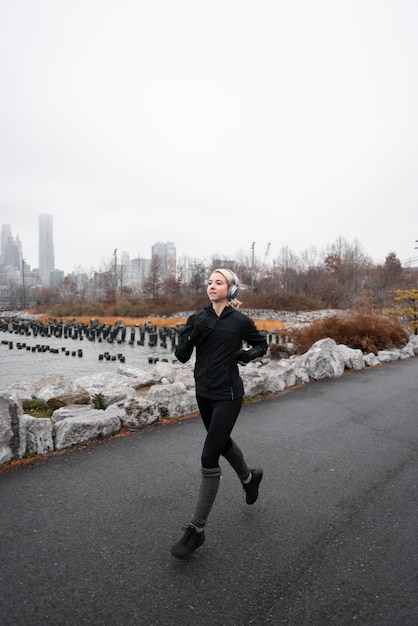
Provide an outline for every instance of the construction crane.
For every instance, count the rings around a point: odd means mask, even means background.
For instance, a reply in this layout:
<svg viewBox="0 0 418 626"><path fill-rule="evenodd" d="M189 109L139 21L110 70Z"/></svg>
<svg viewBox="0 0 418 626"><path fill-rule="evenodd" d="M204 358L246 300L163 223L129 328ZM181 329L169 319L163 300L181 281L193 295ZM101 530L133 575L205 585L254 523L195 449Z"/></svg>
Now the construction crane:
<svg viewBox="0 0 418 626"><path fill-rule="evenodd" d="M265 278L267 274L270 255L270 252L271 242L268 242L265 252L262 266L260 270L260 279Z"/></svg>

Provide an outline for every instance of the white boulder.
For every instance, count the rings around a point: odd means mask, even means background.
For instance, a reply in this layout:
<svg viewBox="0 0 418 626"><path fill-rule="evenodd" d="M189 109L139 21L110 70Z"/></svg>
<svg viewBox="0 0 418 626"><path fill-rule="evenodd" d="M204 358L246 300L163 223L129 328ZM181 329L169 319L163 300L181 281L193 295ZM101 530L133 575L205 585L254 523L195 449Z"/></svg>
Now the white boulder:
<svg viewBox="0 0 418 626"><path fill-rule="evenodd" d="M325 338L316 342L306 353L299 358L299 364L306 368L309 378L316 380L327 378L335 378L341 376L344 372L345 367L344 358L339 348L334 340L329 338Z"/></svg>
<svg viewBox="0 0 418 626"><path fill-rule="evenodd" d="M175 382L169 385L154 385L149 391L146 397L150 401L155 404L160 416L171 418L189 414L198 410L197 403L194 390L187 390L184 384L179 382Z"/></svg>
<svg viewBox="0 0 418 626"><path fill-rule="evenodd" d="M22 421L23 412L18 397L14 394L7 392L0 392L0 464L7 462L13 459L18 459L24 456L26 449L26 441L25 428Z"/></svg>
<svg viewBox="0 0 418 626"><path fill-rule="evenodd" d="M54 422L53 431L54 441L56 450L64 449L99 437L107 437L119 431L121 427L121 421L120 417L121 409L115 405L113 405L104 410L88 408L79 405L71 407L69 406L55 410L51 418ZM56 413L70 412L73 408L73 414L57 420Z"/></svg>
<svg viewBox="0 0 418 626"><path fill-rule="evenodd" d="M409 341L407 345L412 347L412 349L414 353L414 355L418 355L418 335L413 335L409 337Z"/></svg>
<svg viewBox="0 0 418 626"><path fill-rule="evenodd" d="M121 422L121 426L130 430L138 430L156 421L160 418L160 413L154 402L150 398L144 397L139 397L137 398L126 401L124 405L124 413L120 415Z"/></svg>
<svg viewBox="0 0 418 626"><path fill-rule="evenodd" d="M48 418L37 418L23 413L22 420L22 424L25 429L26 437L26 452L37 455L46 454L54 450L53 435L53 422Z"/></svg>
<svg viewBox="0 0 418 626"><path fill-rule="evenodd" d="M392 350L379 350L377 354L377 358L380 363L388 363L396 361L401 359L401 354L400 350L396 350L394 349Z"/></svg>
<svg viewBox="0 0 418 626"><path fill-rule="evenodd" d="M338 348L343 358L345 368L359 371L364 368L363 352L359 349L354 349L349 347L345 345L338 345Z"/></svg>

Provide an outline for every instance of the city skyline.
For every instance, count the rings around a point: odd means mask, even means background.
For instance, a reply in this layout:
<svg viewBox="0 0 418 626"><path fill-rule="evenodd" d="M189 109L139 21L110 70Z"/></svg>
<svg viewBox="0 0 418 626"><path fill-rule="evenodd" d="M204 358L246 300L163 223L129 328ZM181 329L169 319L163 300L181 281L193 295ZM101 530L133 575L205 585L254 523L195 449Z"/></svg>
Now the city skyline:
<svg viewBox="0 0 418 626"><path fill-rule="evenodd" d="M168 252L164 251L162 255L165 266L167 256L175 264L178 258L187 257L191 260L209 261L215 258L234 258L234 254L214 253L209 257L191 257L185 253L180 256L175 242L167 242L155 241L150 245L149 254L135 255L130 251L119 248L115 248L97 260L96 265L85 266L80 262L69 263L66 268L59 265L59 261L55 264L55 236L53 230L54 219L52 214L38 214L37 248L33 249L33 237L32 241L32 248L34 255L38 260L38 264L34 265L31 258L26 253L26 242L21 239L19 233L14 234L13 224L1 224L1 233L0 261L2 264L6 238L11 237L20 250L19 262L14 264L15 269L21 269L21 264L24 260L27 270L37 270L42 278L42 283L47 284L47 274L53 270L68 275L83 269L88 274L91 270L98 271L104 271L114 263L116 251L119 264L123 263L122 259L133 261L149 261L154 254L158 254L159 245L168 248ZM402 259L395 250L388 250L387 254L394 252L399 259L406 265L418 265L418 241L411 241L410 256ZM269 261L273 262L274 258L270 251L271 241L259 250L255 242L251 242L257 251L255 257L260 264L269 250ZM371 258L374 264L383 263L386 257L379 261L374 260L366 249L358 242L365 255ZM253 253L252 245L246 252L249 259ZM41 249L46 245L45 253L41 255ZM42 216L45 224L41 228ZM141 270L143 274L145 265L143 265ZM354 242L346 240L350 245ZM330 242L331 247L335 242ZM242 251L237 250L235 254ZM43 268L41 272L41 261Z"/></svg>
<svg viewBox="0 0 418 626"><path fill-rule="evenodd" d="M38 267L33 267L24 256L19 235L13 236L11 224L1 224L0 251L0 265L1 271L0 284L4 285L13 284L41 284L48 287L59 287L66 275L70 276L83 270L88 273L87 268L79 268L77 272L66 272L55 267L53 218L51 214L40 213L38 217ZM125 279L129 282L141 283L146 277L153 257L158 255L161 260L163 271L176 271L176 247L174 242L159 242L152 244L150 259L141 257L131 258L127 251L119 251L115 248L113 252L111 263L101 269L105 272L112 272L121 267L125 268Z"/></svg>

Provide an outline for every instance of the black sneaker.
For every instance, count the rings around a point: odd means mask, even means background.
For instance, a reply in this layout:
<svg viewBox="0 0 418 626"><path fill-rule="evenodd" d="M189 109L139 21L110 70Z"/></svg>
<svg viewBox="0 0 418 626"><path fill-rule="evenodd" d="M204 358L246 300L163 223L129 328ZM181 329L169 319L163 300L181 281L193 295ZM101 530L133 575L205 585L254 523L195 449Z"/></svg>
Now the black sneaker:
<svg viewBox="0 0 418 626"><path fill-rule="evenodd" d="M263 477L263 471L260 467L255 469L251 469L252 478L248 484L243 483L243 487L246 493L246 503L250 505L256 502L258 497L259 485Z"/></svg>
<svg viewBox="0 0 418 626"><path fill-rule="evenodd" d="M171 554L178 559L185 559L192 555L192 553L204 543L205 539L205 535L204 531L198 532L194 526L191 524L181 529L185 531L183 536L171 549Z"/></svg>

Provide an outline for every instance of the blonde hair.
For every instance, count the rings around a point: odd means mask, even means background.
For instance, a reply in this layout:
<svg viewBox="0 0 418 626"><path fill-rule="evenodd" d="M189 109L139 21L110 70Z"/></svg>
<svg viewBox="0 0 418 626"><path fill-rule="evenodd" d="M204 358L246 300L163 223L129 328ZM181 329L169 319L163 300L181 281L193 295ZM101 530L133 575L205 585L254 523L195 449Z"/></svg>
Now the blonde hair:
<svg viewBox="0 0 418 626"><path fill-rule="evenodd" d="M227 281L228 287L232 287L234 285L239 286L239 282L238 278L235 273L231 270L227 268L218 268L214 269L212 273L217 272L222 274ZM230 305L237 309L239 308L242 302L235 298L229 299Z"/></svg>

